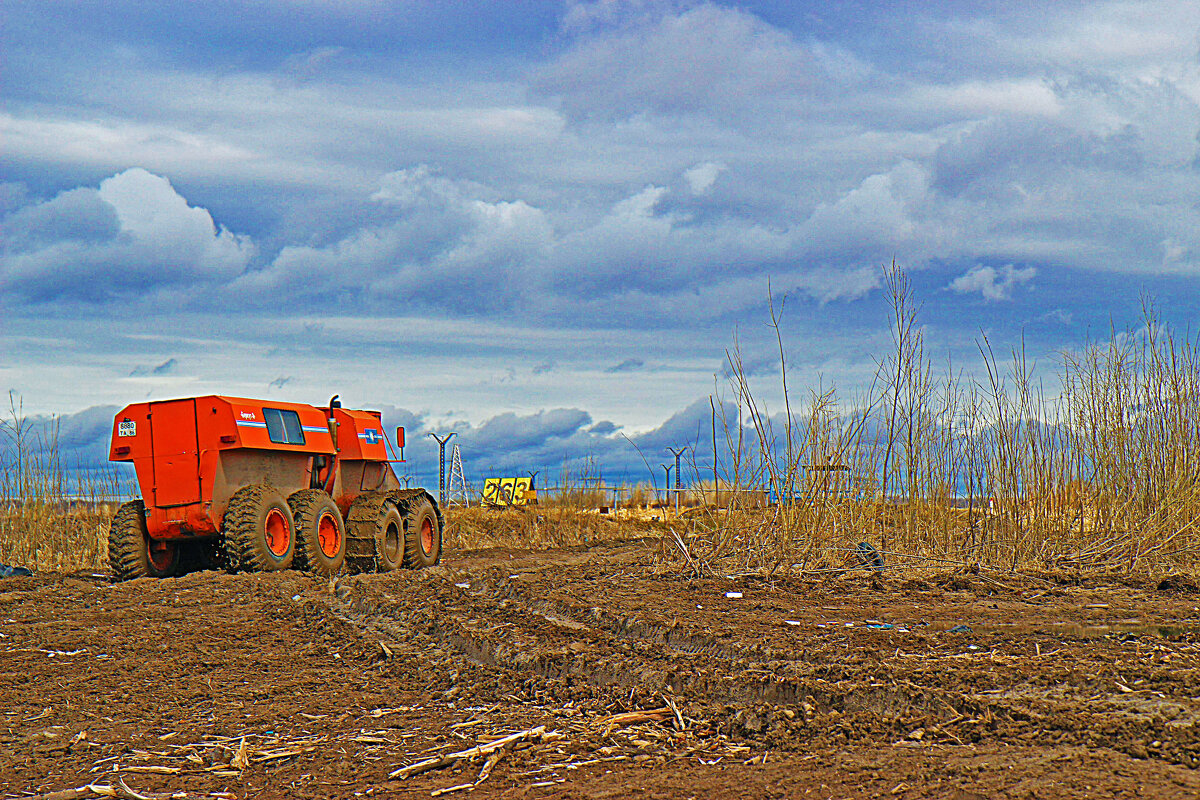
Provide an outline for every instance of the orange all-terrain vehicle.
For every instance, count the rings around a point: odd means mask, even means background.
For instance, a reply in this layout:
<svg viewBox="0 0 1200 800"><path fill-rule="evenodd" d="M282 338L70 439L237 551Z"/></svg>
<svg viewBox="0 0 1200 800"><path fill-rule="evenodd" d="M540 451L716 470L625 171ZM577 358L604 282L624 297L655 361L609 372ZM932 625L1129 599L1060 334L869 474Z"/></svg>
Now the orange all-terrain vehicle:
<svg viewBox="0 0 1200 800"><path fill-rule="evenodd" d="M246 571L270 571L293 567L325 575L342 571L384 571L435 565L441 557L443 518L434 498L425 489L402 489L390 463L380 412L343 409L335 396L326 407L218 396L130 404L115 416L109 460L133 462L143 499L122 504L109 530L109 560L118 578L167 577L187 569L190 563ZM402 456L405 432L399 427L396 442Z"/></svg>

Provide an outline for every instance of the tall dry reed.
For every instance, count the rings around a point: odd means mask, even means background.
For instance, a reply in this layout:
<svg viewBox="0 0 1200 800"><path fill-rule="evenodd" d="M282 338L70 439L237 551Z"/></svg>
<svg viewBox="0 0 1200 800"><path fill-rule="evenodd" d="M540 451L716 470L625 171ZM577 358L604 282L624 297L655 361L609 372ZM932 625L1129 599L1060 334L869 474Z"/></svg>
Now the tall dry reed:
<svg viewBox="0 0 1200 800"><path fill-rule="evenodd" d="M114 470L81 468L70 472L62 462L58 423L43 424L24 415L19 397L10 393L8 418L0 420L0 563L27 567L36 571L71 571L99 569L107 565L107 527L116 506L111 500L128 493Z"/></svg>
<svg viewBox="0 0 1200 800"><path fill-rule="evenodd" d="M775 299L769 305L781 366L782 409L770 410L748 378L737 341L728 353L729 393L714 405L714 438L720 446L713 477L724 487L727 500L692 522L693 555L746 568L822 569L848 560L858 541L869 541L895 558L930 559L1007 568L1031 565L1083 569L1191 568L1200 550L1196 521L1200 505L1200 341L1177 338L1147 303L1140 327L1059 355L1053 371L1041 370L1029 360L1023 341L1001 357L982 333L979 342L981 373L969 376L952 364L936 365L919 321L919 304L905 273L893 263L882 275L889 303L892 348L879 359L874 382L860 395L843 402L835 387L815 387L800 404L788 382L786 350ZM759 489L782 501L764 512L746 500L763 494ZM693 475L702 477L709 469L693 463Z"/></svg>

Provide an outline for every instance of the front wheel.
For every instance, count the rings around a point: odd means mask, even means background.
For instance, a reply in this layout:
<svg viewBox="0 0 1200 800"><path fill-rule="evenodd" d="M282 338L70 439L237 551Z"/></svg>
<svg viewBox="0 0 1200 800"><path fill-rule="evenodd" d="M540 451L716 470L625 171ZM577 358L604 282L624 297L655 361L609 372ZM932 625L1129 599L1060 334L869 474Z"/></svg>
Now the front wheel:
<svg viewBox="0 0 1200 800"><path fill-rule="evenodd" d="M436 565L440 559L442 547L442 533L439 517L430 500L424 497L419 497L410 502L405 520L405 542L404 565L409 568L420 568Z"/></svg>
<svg viewBox="0 0 1200 800"><path fill-rule="evenodd" d="M295 548L295 525L290 507L281 493L266 485L257 484L244 487L233 495L226 510L222 527L226 557L230 569L236 571L273 571L286 569L292 566Z"/></svg>
<svg viewBox="0 0 1200 800"><path fill-rule="evenodd" d="M110 524L108 543L109 564L119 581L141 577L168 577L175 574L179 565L179 549L176 542L152 539L148 534L145 523L145 511L143 501L137 500L122 504Z"/></svg>

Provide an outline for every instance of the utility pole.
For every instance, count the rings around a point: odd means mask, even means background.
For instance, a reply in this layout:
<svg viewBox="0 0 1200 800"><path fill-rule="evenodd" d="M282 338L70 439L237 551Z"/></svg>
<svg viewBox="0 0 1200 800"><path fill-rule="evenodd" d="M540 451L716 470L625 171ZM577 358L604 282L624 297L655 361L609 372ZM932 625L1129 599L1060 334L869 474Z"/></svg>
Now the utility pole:
<svg viewBox="0 0 1200 800"><path fill-rule="evenodd" d="M530 479L530 490L536 490L536 477L541 470L528 471Z"/></svg>
<svg viewBox="0 0 1200 800"><path fill-rule="evenodd" d="M439 491L438 498L439 506L444 507L446 502L445 467L445 454L446 444L457 434L454 432L450 432L443 438L432 432L427 435L433 438L439 443L440 454L439 457Z"/></svg>
<svg viewBox="0 0 1200 800"><path fill-rule="evenodd" d="M716 437L715 412L715 404L712 395L710 395L710 406L712 413L712 435L713 457L714 497L714 511L719 514L720 506L717 446Z"/></svg>
<svg viewBox="0 0 1200 800"><path fill-rule="evenodd" d="M667 449L674 455L675 459L675 510L678 515L679 511L681 486L680 471L680 463L681 455L689 449L685 447L677 449L669 447Z"/></svg>
<svg viewBox="0 0 1200 800"><path fill-rule="evenodd" d="M666 464L661 465L665 472L664 489L664 496L665 502L669 503L670 499L670 476L671 466Z"/></svg>

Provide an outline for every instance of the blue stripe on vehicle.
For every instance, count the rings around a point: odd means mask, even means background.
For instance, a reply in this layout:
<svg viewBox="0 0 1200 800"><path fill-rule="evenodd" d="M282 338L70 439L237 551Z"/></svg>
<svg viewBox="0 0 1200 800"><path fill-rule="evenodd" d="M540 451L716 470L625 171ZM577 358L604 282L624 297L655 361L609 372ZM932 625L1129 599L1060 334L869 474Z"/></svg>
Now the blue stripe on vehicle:
<svg viewBox="0 0 1200 800"><path fill-rule="evenodd" d="M249 427L262 428L266 428L267 426L265 422L248 421L239 420L235 421L238 426Z"/></svg>

